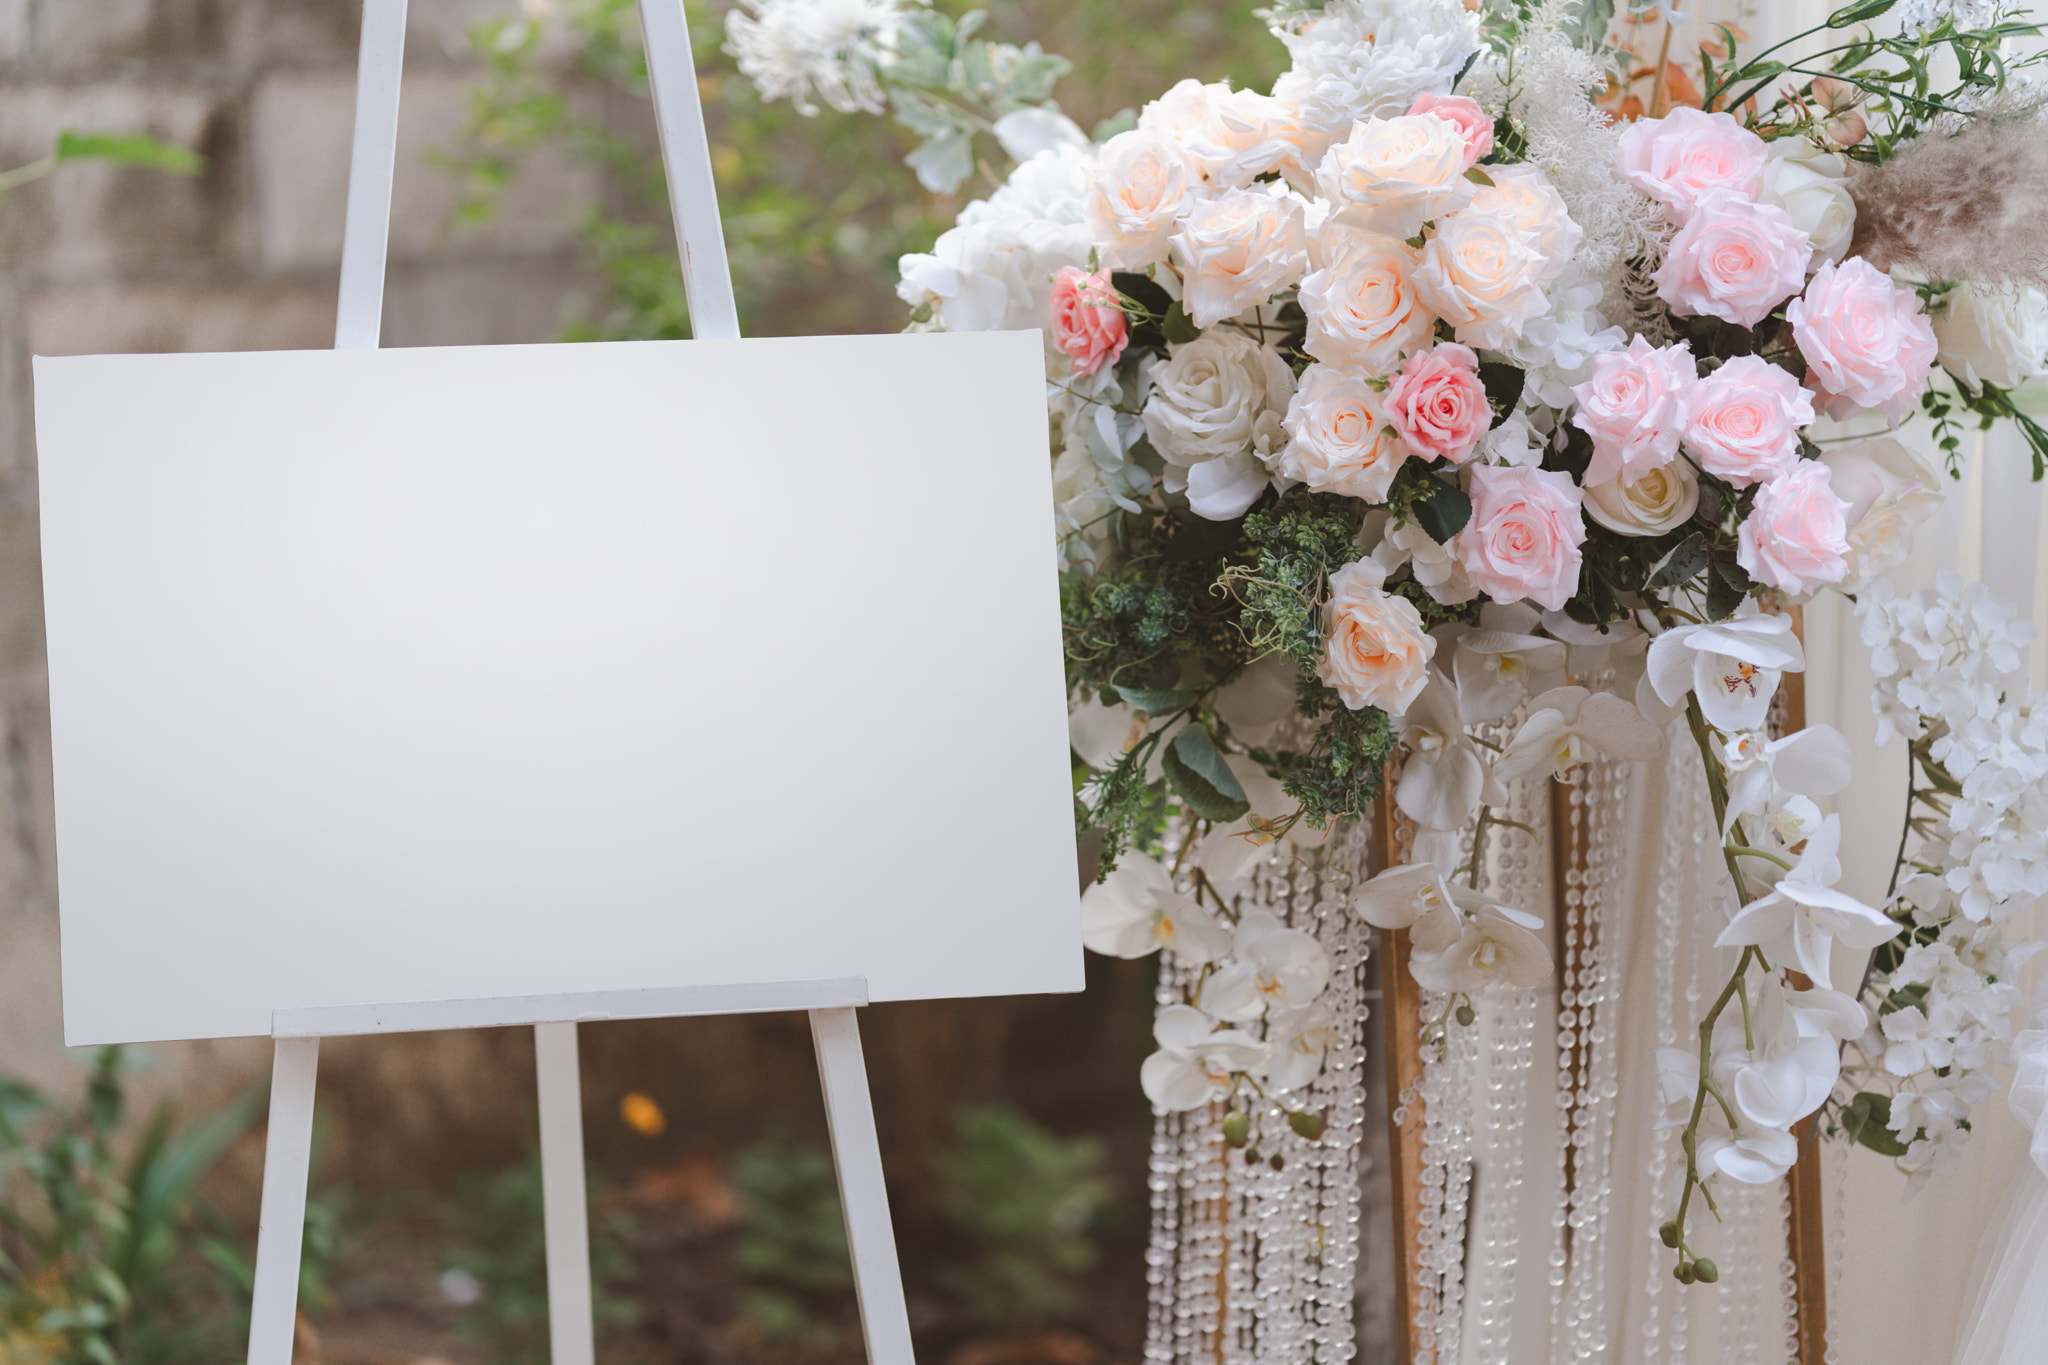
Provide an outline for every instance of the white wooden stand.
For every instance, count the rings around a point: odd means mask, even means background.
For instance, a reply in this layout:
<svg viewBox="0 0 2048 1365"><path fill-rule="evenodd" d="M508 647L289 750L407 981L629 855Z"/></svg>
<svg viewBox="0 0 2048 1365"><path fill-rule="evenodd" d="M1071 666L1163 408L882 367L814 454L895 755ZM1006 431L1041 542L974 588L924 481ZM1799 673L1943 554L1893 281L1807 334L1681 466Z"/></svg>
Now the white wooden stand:
<svg viewBox="0 0 2048 1365"><path fill-rule="evenodd" d="M277 1010L273 1017L274 1057L248 1365L291 1365L320 1039L324 1037L518 1025L535 1027L551 1348L553 1365L593 1365L594 1348L576 1025L581 1021L806 1010L812 1024L868 1356L873 1365L912 1365L912 1346L855 1009L869 1002L864 978L837 979ZM736 340L739 329L682 0L638 0L652 90L694 336ZM371 349L379 345L407 0L365 0L354 138L336 327L336 349Z"/></svg>

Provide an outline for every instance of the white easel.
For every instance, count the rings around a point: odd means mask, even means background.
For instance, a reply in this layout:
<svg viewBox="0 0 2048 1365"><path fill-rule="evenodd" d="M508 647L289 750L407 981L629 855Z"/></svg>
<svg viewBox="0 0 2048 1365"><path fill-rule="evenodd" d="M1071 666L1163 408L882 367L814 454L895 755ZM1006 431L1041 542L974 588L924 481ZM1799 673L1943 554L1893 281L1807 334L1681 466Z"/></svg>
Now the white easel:
<svg viewBox="0 0 2048 1365"><path fill-rule="evenodd" d="M553 1365L593 1365L594 1349L576 1023L582 1021L806 1010L811 1018L868 1356L873 1365L912 1365L911 1339L855 1010L869 1001L863 978L276 1010L273 1016L274 1059L248 1365L291 1365L320 1038L326 1037L531 1024L535 1029L551 1347ZM650 79L694 334L699 338L737 339L739 328L682 0L638 0ZM374 349L379 344L397 129L407 0L365 0L335 348Z"/></svg>

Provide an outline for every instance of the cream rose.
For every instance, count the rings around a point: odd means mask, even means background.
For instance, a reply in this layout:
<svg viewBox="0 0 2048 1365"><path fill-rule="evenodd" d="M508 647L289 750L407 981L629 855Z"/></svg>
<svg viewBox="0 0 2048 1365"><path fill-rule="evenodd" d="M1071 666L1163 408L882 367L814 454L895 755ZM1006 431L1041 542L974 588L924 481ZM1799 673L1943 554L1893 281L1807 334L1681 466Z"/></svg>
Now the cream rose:
<svg viewBox="0 0 2048 1365"><path fill-rule="evenodd" d="M1831 490L1828 468L1815 461L1801 461L1794 471L1759 487L1754 504L1738 529L1737 562L1754 580L1793 594L1807 593L1820 585L1841 582L1847 574L1846 503Z"/></svg>
<svg viewBox="0 0 2048 1365"><path fill-rule="evenodd" d="M1943 498L1941 478L1908 448L1892 438L1882 437L1853 445L1833 448L1819 460L1828 471L1830 489L1846 504L1847 573L1840 587L1852 594L1902 564L1911 552L1913 531L1930 517Z"/></svg>
<svg viewBox="0 0 2048 1365"><path fill-rule="evenodd" d="M1235 316L1298 281L1306 268L1306 236L1303 207L1298 200L1257 190L1236 190L1195 203L1170 241L1184 284L1183 306L1197 326L1205 328Z"/></svg>
<svg viewBox="0 0 2048 1365"><path fill-rule="evenodd" d="M1531 165L1497 165L1484 170L1494 184L1478 187L1466 211L1493 214L1507 218L1531 238L1543 259L1537 275L1545 284L1561 276L1571 263L1583 238L1583 229L1571 219L1562 198L1543 172Z"/></svg>
<svg viewBox="0 0 2048 1365"><path fill-rule="evenodd" d="M1387 374L1397 367L1405 353L1427 346L1436 319L1421 303L1414 281L1421 254L1404 243L1381 235L1325 228L1318 238L1337 246L1333 261L1303 278L1298 295L1307 320L1306 351L1325 363L1352 365L1371 375Z"/></svg>
<svg viewBox="0 0 2048 1365"><path fill-rule="evenodd" d="M1185 492L1196 514L1212 520L1230 520L1243 513L1271 482L1266 461L1277 456L1286 436L1282 422L1295 386L1290 369L1277 353L1235 332L1210 332L1176 349L1169 360L1151 369L1151 392L1142 411L1146 433L1167 465L1163 483L1170 492Z"/></svg>
<svg viewBox="0 0 2048 1365"><path fill-rule="evenodd" d="M2007 390L2048 370L2048 297L2033 286L1995 287L1964 282L1945 294L1931 317L1942 366L1974 392L1986 384Z"/></svg>
<svg viewBox="0 0 2048 1365"><path fill-rule="evenodd" d="M1097 247L1102 265L1114 269L1138 269L1167 259L1169 237L1191 202L1192 171L1182 154L1161 136L1142 130L1131 130L1109 140L1099 150L1096 173L1084 201L1084 217L1091 241Z"/></svg>
<svg viewBox="0 0 2048 1365"><path fill-rule="evenodd" d="M1455 124L1437 114L1427 113L1360 121L1346 140L1330 148L1317 168L1317 183L1337 220L1404 239L1417 234L1424 223L1457 209L1472 197L1475 184L1465 178L1465 143Z"/></svg>
<svg viewBox="0 0 2048 1365"><path fill-rule="evenodd" d="M1825 262L1839 262L1847 252L1855 227L1855 203L1847 188L1848 162L1839 154L1821 149L1801 136L1786 136L1769 144L1770 154L1763 168L1757 191L1758 202L1782 209L1809 238L1814 268Z"/></svg>
<svg viewBox="0 0 2048 1365"><path fill-rule="evenodd" d="M1397 469L1409 453L1389 419L1380 396L1360 377L1329 365L1317 364L1304 371L1283 425L1290 438L1276 465L1283 477L1305 483L1311 490L1333 492L1373 502L1384 502Z"/></svg>
<svg viewBox="0 0 2048 1365"><path fill-rule="evenodd" d="M1507 216L1467 210L1439 222L1425 247L1422 264L1415 274L1416 289L1425 307L1452 326L1459 343L1479 349L1501 350L1518 338L1525 323L1545 313L1549 305L1540 281L1545 259L1529 236Z"/></svg>
<svg viewBox="0 0 2048 1365"><path fill-rule="evenodd" d="M1583 512L1608 529L1628 536L1650 536L1663 534L1689 521L1697 509L1699 494L1698 481L1690 464L1681 459L1647 470L1628 482L1618 478L1606 483L1584 486Z"/></svg>
<svg viewBox="0 0 2048 1365"><path fill-rule="evenodd" d="M1324 609L1325 656L1317 674L1352 710L1373 707L1395 715L1405 712L1428 682L1428 666L1438 643L1424 628L1420 613L1411 602L1383 590L1385 571L1369 557L1345 566L1330 577L1331 597Z"/></svg>

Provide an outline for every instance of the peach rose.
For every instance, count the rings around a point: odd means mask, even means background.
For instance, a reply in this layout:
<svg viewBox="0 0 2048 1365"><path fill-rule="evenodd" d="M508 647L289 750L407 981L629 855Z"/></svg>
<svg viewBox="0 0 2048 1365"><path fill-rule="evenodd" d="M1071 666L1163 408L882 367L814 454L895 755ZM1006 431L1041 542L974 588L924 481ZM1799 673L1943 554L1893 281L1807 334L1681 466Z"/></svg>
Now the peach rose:
<svg viewBox="0 0 2048 1365"><path fill-rule="evenodd" d="M1236 190L1196 203L1170 241L1184 281L1184 307L1197 326L1206 328L1239 314L1299 280L1306 265L1306 237L1302 204L1297 200L1256 190Z"/></svg>
<svg viewBox="0 0 2048 1365"><path fill-rule="evenodd" d="M1617 154L1621 174L1640 191L1664 205L1671 221L1684 223L1708 195L1725 190L1746 199L1754 199L1767 157L1766 143L1726 113L1709 113L1681 105L1663 119L1638 119L1619 138Z"/></svg>
<svg viewBox="0 0 2048 1365"><path fill-rule="evenodd" d="M1472 518L1450 545L1472 582L1497 603L1510 603L1527 599L1546 610L1561 610L1577 589L1582 556L1579 548L1585 539L1580 490L1568 473L1523 467L1481 466L1471 470Z"/></svg>
<svg viewBox="0 0 2048 1365"><path fill-rule="evenodd" d="M1290 439L1278 458L1277 468L1283 477L1305 483L1311 490L1333 492L1374 502L1384 502L1396 471L1409 452L1387 414L1381 398L1362 378L1335 367L1319 364L1304 371L1283 423Z"/></svg>
<svg viewBox="0 0 2048 1365"><path fill-rule="evenodd" d="M1055 273L1049 307L1055 347L1072 358L1075 374L1094 375L1106 364L1114 364L1128 344L1128 323L1107 271L1091 274L1075 266L1063 266Z"/></svg>
<svg viewBox="0 0 2048 1365"><path fill-rule="evenodd" d="M1545 258L1530 237L1504 214L1466 210L1439 222L1430 237L1414 282L1424 304L1439 317L1453 326L1457 341L1476 348L1499 350L1515 342L1527 322L1544 314L1550 306L1541 286Z"/></svg>
<svg viewBox="0 0 2048 1365"><path fill-rule="evenodd" d="M1485 172L1494 183L1477 189L1465 212L1492 213L1506 217L1529 236L1544 259L1538 277L1547 283L1565 272L1583 239L1583 229L1570 217L1562 198L1543 172L1531 165L1501 165L1488 167Z"/></svg>
<svg viewBox="0 0 2048 1365"><path fill-rule="evenodd" d="M1778 305L1801 290L1812 251L1811 239L1783 208L1733 198L1725 193L1705 200L1671 241L1663 263L1654 275L1659 295L1680 316L1710 315L1752 329Z"/></svg>
<svg viewBox="0 0 2048 1365"><path fill-rule="evenodd" d="M1436 114L1418 114L1359 121L1348 139L1330 148L1317 169L1317 182L1336 220L1404 239L1416 234L1424 223L1459 208L1471 197L1475 186L1464 177L1466 145L1454 123Z"/></svg>
<svg viewBox="0 0 2048 1365"><path fill-rule="evenodd" d="M1342 237L1331 261L1302 280L1298 297L1307 319L1305 350L1322 362L1355 366L1372 375L1386 374L1399 364L1402 354L1427 344L1436 318L1421 304L1412 279L1420 263L1420 253L1402 242L1376 234L1327 228L1318 236L1325 240Z"/></svg>
<svg viewBox="0 0 2048 1365"><path fill-rule="evenodd" d="M1823 408L1830 417L1844 418L1858 409L1877 409L1896 422L1911 408L1939 350L1934 332L1915 292L1898 287L1861 257L1852 257L1839 264L1822 265L1801 296L1786 308L1796 342L1810 369L1807 383L1819 391Z"/></svg>
<svg viewBox="0 0 2048 1365"><path fill-rule="evenodd" d="M1824 584L1840 582L1847 574L1846 516L1849 507L1831 488L1828 468L1816 461L1801 461L1793 471L1760 487L1750 512L1738 529L1737 563L1755 580L1796 595Z"/></svg>
<svg viewBox="0 0 2048 1365"><path fill-rule="evenodd" d="M1114 269L1138 269L1167 259L1169 235L1190 205L1194 175L1180 151L1163 138L1143 130L1131 130L1109 140L1099 149L1095 176L1084 198L1084 220L1102 265Z"/></svg>
<svg viewBox="0 0 2048 1365"><path fill-rule="evenodd" d="M1472 98L1458 95L1441 95L1424 91L1407 111L1410 115L1435 114L1453 124L1465 148L1465 168L1470 169L1494 149L1494 122Z"/></svg>
<svg viewBox="0 0 2048 1365"><path fill-rule="evenodd" d="M1593 357L1591 376L1571 390L1578 404L1571 421L1591 436L1595 450L1584 478L1589 484L1636 478L1645 470L1668 462L1675 456L1687 419L1697 368L1685 341L1659 350L1638 334L1624 351L1604 352Z"/></svg>
<svg viewBox="0 0 2048 1365"><path fill-rule="evenodd" d="M1428 350L1411 354L1387 389L1387 414L1409 448L1424 459L1460 463L1471 456L1481 436L1492 426L1493 415L1472 349L1455 343L1442 343Z"/></svg>
<svg viewBox="0 0 2048 1365"><path fill-rule="evenodd" d="M1772 481L1790 472L1798 460L1799 430L1815 421L1810 395L1785 369L1753 355L1733 358L1694 387L1683 440L1705 471L1737 487Z"/></svg>
<svg viewBox="0 0 2048 1365"><path fill-rule="evenodd" d="M1633 479L1586 485L1583 490L1583 512L1601 525L1624 536L1649 536L1663 534L1689 521L1697 510L1699 495L1698 479L1688 461L1675 460L1645 471Z"/></svg>
<svg viewBox="0 0 2048 1365"><path fill-rule="evenodd" d="M1345 566L1330 577L1331 597L1324 609L1325 656L1317 674L1352 709L1375 707L1392 714L1404 713L1426 685L1437 641L1425 631L1419 612L1411 602L1382 590L1386 571L1369 557Z"/></svg>

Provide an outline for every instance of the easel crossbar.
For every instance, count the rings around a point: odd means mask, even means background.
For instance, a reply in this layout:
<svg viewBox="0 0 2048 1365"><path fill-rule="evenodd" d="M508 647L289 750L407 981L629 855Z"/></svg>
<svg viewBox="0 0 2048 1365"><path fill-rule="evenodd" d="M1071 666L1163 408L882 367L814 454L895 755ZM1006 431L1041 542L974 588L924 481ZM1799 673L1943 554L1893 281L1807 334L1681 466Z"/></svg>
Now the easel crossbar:
<svg viewBox="0 0 2048 1365"><path fill-rule="evenodd" d="M811 1010L866 1006L869 1002L865 978L849 977L783 982L731 984L468 999L328 1006L276 1010L273 1014L274 1038L319 1038L456 1029Z"/></svg>

